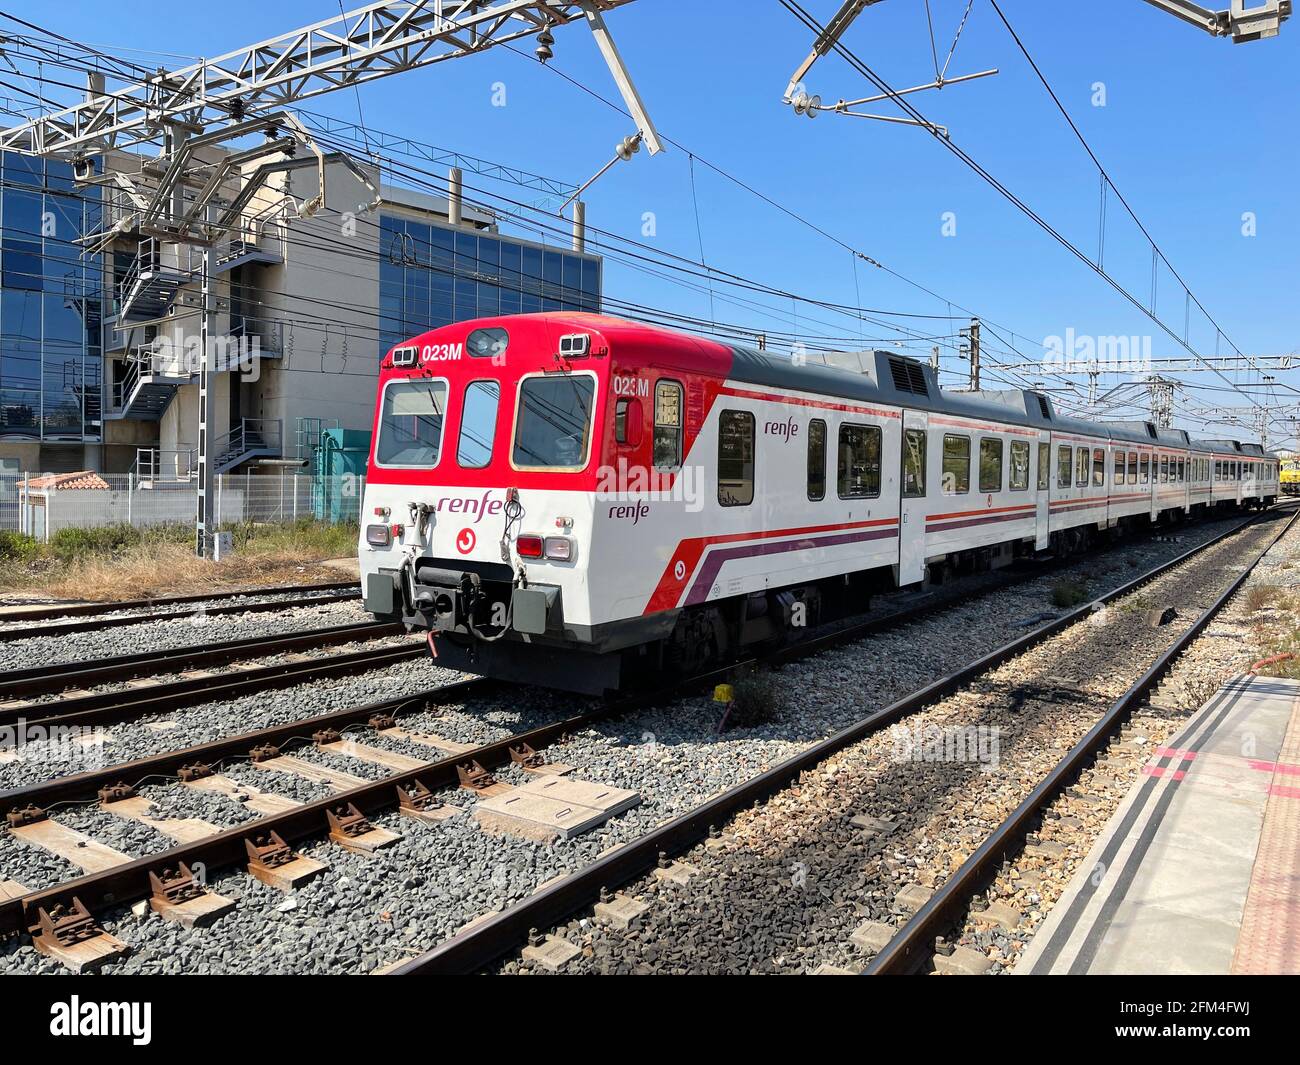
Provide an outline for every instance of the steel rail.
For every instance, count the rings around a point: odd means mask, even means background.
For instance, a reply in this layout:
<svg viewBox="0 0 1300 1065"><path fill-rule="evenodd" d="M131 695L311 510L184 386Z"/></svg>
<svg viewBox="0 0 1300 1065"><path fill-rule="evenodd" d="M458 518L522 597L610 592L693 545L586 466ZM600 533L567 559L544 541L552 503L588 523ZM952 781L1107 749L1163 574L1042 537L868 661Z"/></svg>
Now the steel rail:
<svg viewBox="0 0 1300 1065"><path fill-rule="evenodd" d="M525 942L532 929L553 927L597 901L603 888L615 889L650 870L662 855L678 855L701 841L712 827L725 823L733 815L781 791L801 773L823 762L826 758L938 700L958 691L975 679L1089 616L1098 604L1116 601L1254 524L1266 515L1259 514L1156 566L1115 589L1048 622L947 675L873 713L751 779L728 790L642 836L621 845L586 866L547 885L528 897L389 971L391 975L460 974L477 972ZM798 651L782 652L783 658Z"/></svg>
<svg viewBox="0 0 1300 1065"><path fill-rule="evenodd" d="M0 626L0 643L44 636L58 636L80 632L195 617L197 612L207 616L220 616L243 613L269 612L311 606L350 602L349 596L340 593L331 595L319 595L300 598L225 605L196 610L183 610L112 616L96 616L90 619L46 625Z"/></svg>
<svg viewBox="0 0 1300 1065"><path fill-rule="evenodd" d="M152 652L144 652L7 671L0 679L0 697L40 695L179 669L218 664L245 658L258 657L355 641L364 641L399 634L405 630L398 624L371 621L318 628L284 635L257 636L208 644L200 644Z"/></svg>
<svg viewBox="0 0 1300 1065"><path fill-rule="evenodd" d="M19 725L26 729L79 728L97 724L120 724L153 713L164 713L200 703L231 699L268 690L382 668L428 654L423 643L407 643L260 667L143 686L0 709L0 727Z"/></svg>
<svg viewBox="0 0 1300 1065"><path fill-rule="evenodd" d="M85 772L0 791L0 815L32 804L44 808L57 804L96 801L100 788L120 782L134 784L148 777L176 777L180 768L196 764L210 767L226 760L247 757L251 749L258 746L279 746L295 738L310 737L314 732L329 728L341 730L355 724L368 723L377 716L417 712L463 698L481 689L486 690L490 682L480 678L470 678L402 697L381 700L178 749L171 750Z"/></svg>
<svg viewBox="0 0 1300 1065"><path fill-rule="evenodd" d="M510 749L525 743L538 750L591 725L662 698L660 691L599 705L592 710L493 741L473 749L269 815L175 847L0 903L0 935L37 929L40 909L80 901L93 913L152 894L149 873L201 862L209 870L246 863L246 841L274 832L288 843L329 834L328 813L351 804L367 817L399 806L399 794L419 784L435 792L459 783L458 767L473 761L489 769L511 762ZM438 700L490 682L477 678L411 697L389 700L197 747L0 794L0 808L22 806L35 795L49 802L93 795L99 787L125 779L134 771L174 772L192 761L247 753L250 737L265 743L301 735L304 726L314 729L369 717L379 713L395 713L426 695Z"/></svg>
<svg viewBox="0 0 1300 1065"><path fill-rule="evenodd" d="M140 609L204 601L217 601L242 596L257 596L335 590L360 589L358 581L343 581L296 585L279 585L222 591L109 602L75 603L16 609L0 614L0 623L48 620L58 618L110 613L121 610Z"/></svg>
<svg viewBox="0 0 1300 1065"><path fill-rule="evenodd" d="M1099 721L1067 753L1051 771L891 939L864 969L864 975L902 974L919 970L934 953L935 937L966 911L972 896L989 883L1003 858L1019 845L1038 822L1041 813L1107 745L1112 735L1182 654L1237 593L1259 563L1296 522L1300 512L1295 513L1234 580L1112 705Z"/></svg>

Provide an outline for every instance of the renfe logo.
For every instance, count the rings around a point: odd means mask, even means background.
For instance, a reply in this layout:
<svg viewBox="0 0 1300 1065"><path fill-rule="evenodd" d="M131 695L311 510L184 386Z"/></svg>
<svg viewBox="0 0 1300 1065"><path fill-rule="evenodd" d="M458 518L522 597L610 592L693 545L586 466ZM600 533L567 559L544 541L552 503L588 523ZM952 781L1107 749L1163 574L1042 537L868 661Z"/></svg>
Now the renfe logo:
<svg viewBox="0 0 1300 1065"><path fill-rule="evenodd" d="M791 416L786 422L780 422L770 421L766 422L764 431L766 435L772 435L781 437L787 443L794 437L798 435L799 427Z"/></svg>
<svg viewBox="0 0 1300 1065"><path fill-rule="evenodd" d="M67 1002L56 1002L51 1005L50 1033L54 1036L99 1037L131 1037L134 1045L141 1046L151 1043L151 1003L103 1002L82 1002L76 994Z"/></svg>
<svg viewBox="0 0 1300 1065"><path fill-rule="evenodd" d="M481 499L458 497L442 497L437 501L435 510L455 514L473 515L475 524L486 515L494 515L502 512L503 500L491 498L491 491L485 491Z"/></svg>
<svg viewBox="0 0 1300 1065"><path fill-rule="evenodd" d="M457 536L455 543L457 549L462 555L467 555L473 550L476 543L476 535L472 529L466 527L461 530Z"/></svg>

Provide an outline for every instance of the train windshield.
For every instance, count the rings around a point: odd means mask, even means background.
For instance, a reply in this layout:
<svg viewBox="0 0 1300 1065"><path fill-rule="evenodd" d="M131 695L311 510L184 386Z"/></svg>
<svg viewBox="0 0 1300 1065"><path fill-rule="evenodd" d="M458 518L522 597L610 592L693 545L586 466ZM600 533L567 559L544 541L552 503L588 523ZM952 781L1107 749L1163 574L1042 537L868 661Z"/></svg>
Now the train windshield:
<svg viewBox="0 0 1300 1065"><path fill-rule="evenodd" d="M438 462L447 389L445 382L421 380L391 381L385 390L375 458L378 465L393 467L431 467Z"/></svg>
<svg viewBox="0 0 1300 1065"><path fill-rule="evenodd" d="M512 461L516 468L581 470L586 464L591 427L595 381L587 375L550 376L526 378L521 386Z"/></svg>

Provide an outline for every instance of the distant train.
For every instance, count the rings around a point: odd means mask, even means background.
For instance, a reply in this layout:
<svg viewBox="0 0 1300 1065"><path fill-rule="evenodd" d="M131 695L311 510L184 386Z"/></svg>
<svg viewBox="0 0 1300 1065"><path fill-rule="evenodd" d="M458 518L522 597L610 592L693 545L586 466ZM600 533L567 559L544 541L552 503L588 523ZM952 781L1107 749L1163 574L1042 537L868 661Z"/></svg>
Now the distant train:
<svg viewBox="0 0 1300 1065"><path fill-rule="evenodd" d="M929 365L885 350L865 353L862 373L813 364L610 317L557 313L477 320L433 330L391 349L382 363L360 545L365 607L376 616L426 630L438 663L480 674L591 693L604 693L672 669L697 670L748 648L787 641L802 627L866 609L870 593L1041 553L1072 554L1108 533L1230 508L1266 506L1279 496L1278 461L1257 445L1221 440L1190 441L1186 433L1141 422L1102 424L1060 417L1048 396L1034 391L942 393Z"/></svg>

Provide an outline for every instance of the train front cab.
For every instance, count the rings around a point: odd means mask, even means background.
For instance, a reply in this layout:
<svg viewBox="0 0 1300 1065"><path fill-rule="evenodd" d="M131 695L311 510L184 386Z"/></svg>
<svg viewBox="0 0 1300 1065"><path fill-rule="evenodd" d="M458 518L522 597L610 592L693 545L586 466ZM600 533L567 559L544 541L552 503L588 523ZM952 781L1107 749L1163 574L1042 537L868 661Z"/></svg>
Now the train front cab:
<svg viewBox="0 0 1300 1065"><path fill-rule="evenodd" d="M589 546L608 378L607 349L596 331L584 331L576 342L571 317L539 315L463 323L432 331L393 349L382 364L359 549L366 608L376 616L430 632L430 648L442 666L544 684L569 671L580 670L594 692L612 685L607 663L572 652L590 635Z"/></svg>

